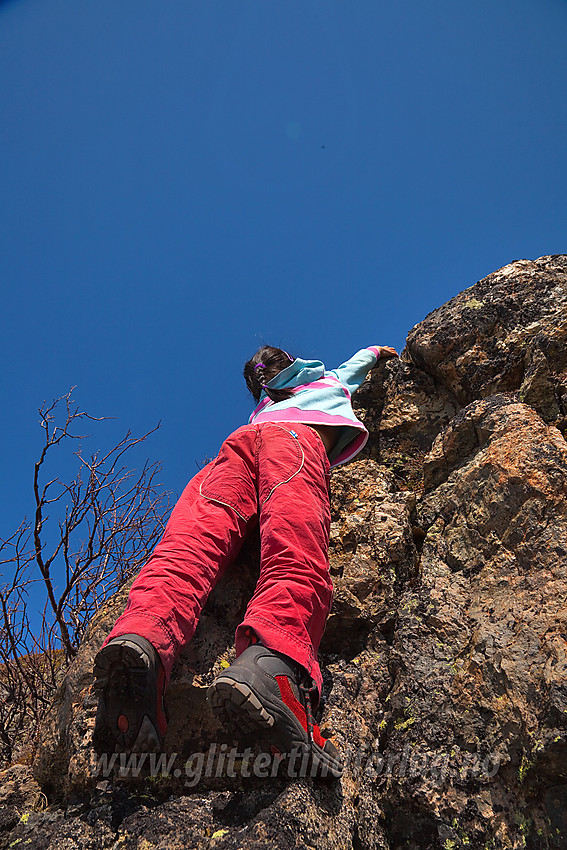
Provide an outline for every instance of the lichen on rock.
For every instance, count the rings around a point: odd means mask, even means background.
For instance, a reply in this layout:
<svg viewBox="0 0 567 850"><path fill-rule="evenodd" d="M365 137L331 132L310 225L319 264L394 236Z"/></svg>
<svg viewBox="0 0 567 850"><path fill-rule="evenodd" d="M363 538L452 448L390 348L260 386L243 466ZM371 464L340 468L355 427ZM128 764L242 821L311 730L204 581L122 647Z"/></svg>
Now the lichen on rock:
<svg viewBox="0 0 567 850"><path fill-rule="evenodd" d="M38 847L215 848L301 847L400 850L404 848L567 848L567 442L567 256L513 262L456 296L412 328L400 360L378 364L357 395L357 406L372 436L364 453L332 476L331 566L336 597L320 651L325 683L319 723L332 733L346 764L342 781L322 783L309 778L245 776L240 758L231 773L199 777L191 787L171 770L152 777L99 773L90 744L96 705L91 691L93 657L126 602L126 587L97 614L66 677L45 725L33 771L51 806L15 823L10 802L0 809L0 847L34 837ZM213 744L224 753L245 745L219 728L204 699L207 685L232 657L233 634L258 574L257 542L253 540L209 600L196 636L176 666L167 697L171 721L165 750L196 767Z"/></svg>

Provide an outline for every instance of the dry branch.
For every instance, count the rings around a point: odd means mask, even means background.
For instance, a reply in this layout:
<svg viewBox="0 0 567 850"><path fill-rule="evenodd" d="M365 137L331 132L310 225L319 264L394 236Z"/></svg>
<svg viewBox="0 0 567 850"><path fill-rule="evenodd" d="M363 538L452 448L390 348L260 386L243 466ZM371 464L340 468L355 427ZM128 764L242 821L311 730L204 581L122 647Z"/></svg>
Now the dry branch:
<svg viewBox="0 0 567 850"><path fill-rule="evenodd" d="M160 465L146 462L139 471L125 466L125 455L160 427L134 438L130 432L111 449L85 457L80 446L74 453L78 469L74 478L66 483L57 478L42 482L46 460L55 446L87 437L79 432L86 421L103 421L73 406L72 391L39 410L44 443L33 476L34 522L24 521L12 536L0 541L0 574L4 580L0 590L0 761L10 761L21 747L23 737L30 741L52 696L62 669L77 651L89 621L102 603L144 564L163 531L170 507L169 498L157 481ZM41 587L43 611L38 620L31 612L31 596L36 600Z"/></svg>

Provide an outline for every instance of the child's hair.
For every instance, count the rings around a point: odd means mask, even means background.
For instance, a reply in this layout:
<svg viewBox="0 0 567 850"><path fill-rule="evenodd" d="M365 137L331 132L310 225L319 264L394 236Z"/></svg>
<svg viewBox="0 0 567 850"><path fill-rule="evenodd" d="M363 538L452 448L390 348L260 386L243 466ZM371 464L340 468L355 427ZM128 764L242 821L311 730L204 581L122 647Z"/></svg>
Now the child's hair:
<svg viewBox="0 0 567 850"><path fill-rule="evenodd" d="M247 386L257 403L264 389L270 399L275 402L282 401L289 398L293 395L293 391L289 389L271 389L264 386L295 359L281 349L270 346L262 346L245 365L243 372Z"/></svg>

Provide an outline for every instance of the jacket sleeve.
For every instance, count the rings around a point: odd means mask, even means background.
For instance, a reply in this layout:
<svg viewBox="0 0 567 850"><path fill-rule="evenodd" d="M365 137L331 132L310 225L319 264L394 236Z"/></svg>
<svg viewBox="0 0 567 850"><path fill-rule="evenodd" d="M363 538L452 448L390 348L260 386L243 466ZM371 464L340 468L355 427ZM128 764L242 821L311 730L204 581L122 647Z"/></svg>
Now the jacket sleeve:
<svg viewBox="0 0 567 850"><path fill-rule="evenodd" d="M378 346L371 346L357 352L354 356L334 370L332 372L339 380L344 387L352 394L358 389L364 380L368 372L375 364L380 356L380 352Z"/></svg>

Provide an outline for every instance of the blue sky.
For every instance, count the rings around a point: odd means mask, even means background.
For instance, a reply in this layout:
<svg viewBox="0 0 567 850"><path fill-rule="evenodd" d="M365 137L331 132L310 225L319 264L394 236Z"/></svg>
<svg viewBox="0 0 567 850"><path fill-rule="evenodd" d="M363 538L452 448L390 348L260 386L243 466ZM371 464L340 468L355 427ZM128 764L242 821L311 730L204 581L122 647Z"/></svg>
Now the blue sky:
<svg viewBox="0 0 567 850"><path fill-rule="evenodd" d="M567 197L567 0L355 0L117 0L12 0L0 3L0 261L2 288L1 534L9 534L32 508L31 477L41 441L37 407L76 385L74 399L93 415L117 417L93 428L96 447L105 447L129 428L137 434L163 422L143 454L162 461L164 485L178 494L200 460L215 454L223 437L246 419L252 406L241 376L243 363L263 341L278 344L300 356L317 357L332 368L369 343L402 347L408 330L431 310L493 270L512 261L566 251Z"/></svg>

